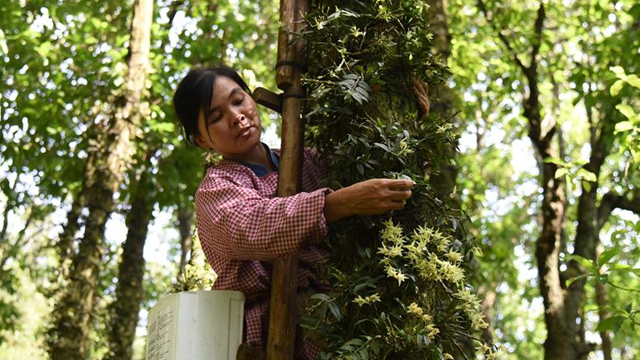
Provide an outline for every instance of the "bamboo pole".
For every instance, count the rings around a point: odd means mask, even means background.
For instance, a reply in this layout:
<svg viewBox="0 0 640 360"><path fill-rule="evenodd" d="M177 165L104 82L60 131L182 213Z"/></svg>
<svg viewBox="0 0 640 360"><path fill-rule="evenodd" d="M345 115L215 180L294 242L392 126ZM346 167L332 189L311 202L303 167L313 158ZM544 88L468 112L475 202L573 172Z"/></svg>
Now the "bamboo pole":
<svg viewBox="0 0 640 360"><path fill-rule="evenodd" d="M305 59L305 43L291 33L300 30L302 17L309 9L311 0L280 0L280 22L282 26L279 32L278 43L278 62L276 66L276 81L279 89L283 90L282 101L282 140L278 187L277 195L281 197L294 195L300 191L303 148L303 139L304 127L300 116L301 112L300 99L303 94L300 78ZM294 355L298 259L296 255L279 258L273 263L272 286L270 306L270 317L267 350L267 360L292 360Z"/></svg>

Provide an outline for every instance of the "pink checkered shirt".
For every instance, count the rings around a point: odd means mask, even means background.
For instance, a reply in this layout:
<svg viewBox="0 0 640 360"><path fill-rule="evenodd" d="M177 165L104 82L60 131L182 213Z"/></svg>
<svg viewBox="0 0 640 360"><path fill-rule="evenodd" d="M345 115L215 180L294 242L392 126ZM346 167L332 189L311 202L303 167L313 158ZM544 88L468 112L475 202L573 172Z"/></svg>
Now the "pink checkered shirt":
<svg viewBox="0 0 640 360"><path fill-rule="evenodd" d="M213 288L219 290L239 290L246 296L244 342L252 346L266 347L271 279L271 261L283 255L299 254L298 290L303 290L316 285L314 273L328 259L329 251L319 245L328 231L323 211L326 194L332 190L326 188L318 189L318 183L326 174L326 168L317 164L314 150L305 150L302 177L302 192L293 196L282 198L276 197L278 171L259 177L248 167L236 162L224 160L207 170L204 178L196 194L196 206L198 235L207 259L218 276ZM314 343L304 340L298 327L295 357L300 360L315 359L320 350Z"/></svg>

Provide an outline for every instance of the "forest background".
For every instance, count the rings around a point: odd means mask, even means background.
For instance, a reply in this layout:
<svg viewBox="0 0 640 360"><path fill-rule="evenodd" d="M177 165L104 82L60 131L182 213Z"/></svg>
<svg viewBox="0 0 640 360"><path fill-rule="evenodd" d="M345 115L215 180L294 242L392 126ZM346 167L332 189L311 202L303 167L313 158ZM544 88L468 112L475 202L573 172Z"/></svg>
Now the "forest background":
<svg viewBox="0 0 640 360"><path fill-rule="evenodd" d="M199 279L204 287L213 280L202 272L202 256L193 240L193 196L204 167L199 150L186 146L177 133L170 99L177 82L190 67L225 63L240 69L252 88L262 86L273 90L278 1L245 1L128 1L100 0L85 2L11 0L0 3L0 113L2 137L0 144L0 282L0 359L75 358L64 355L81 352L85 358L143 359L147 310L183 278ZM432 107L447 107L460 134L459 150L451 167L453 192L447 196L463 208L470 220L466 227L482 251L469 268L470 280L479 294L489 327L480 335L506 347L505 359L634 359L640 357L639 277L640 149L640 6L631 0L543 1L431 1L432 22L438 50L447 58L452 74L447 87L432 90ZM263 110L263 121L270 125L268 142L277 147L277 116Z"/></svg>

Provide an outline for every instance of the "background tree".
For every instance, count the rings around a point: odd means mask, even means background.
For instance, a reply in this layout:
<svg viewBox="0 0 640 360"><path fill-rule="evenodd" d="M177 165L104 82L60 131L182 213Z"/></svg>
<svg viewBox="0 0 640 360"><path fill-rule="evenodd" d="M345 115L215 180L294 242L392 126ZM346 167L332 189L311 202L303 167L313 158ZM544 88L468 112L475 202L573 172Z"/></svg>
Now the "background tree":
<svg viewBox="0 0 640 360"><path fill-rule="evenodd" d="M134 137L139 130L144 105L141 100L146 87L146 77L149 70L149 53L153 6L153 0L136 0L134 4L125 75L122 86L114 96L114 107L107 107L109 112L104 122L96 125L103 131L96 134L89 158L95 164L87 165L96 168L92 178L85 179L82 193L87 197L86 206L88 213L84 225L84 233L76 254L74 254L68 283L53 313L54 325L50 342L50 354L53 359L85 359L89 353L90 322L96 294L96 288L104 251L104 230L110 214L115 208L114 196L124 175L125 170L131 163L131 159L134 148L132 142Z"/></svg>
<svg viewBox="0 0 640 360"><path fill-rule="evenodd" d="M585 310L587 296L594 298L593 288L584 276L589 267L583 267L596 260L596 249L600 239L597 212L607 208L608 197L623 194L627 202L620 207L633 210L633 172L628 172L621 185L619 176L627 162L616 154L619 143L614 134L616 125L625 118L615 111L620 98L612 97L608 90L615 80L609 67L616 64L632 69L637 60L606 56L617 46L637 48L637 42L628 36L633 33L637 7L630 3L547 4L521 8L513 4L478 1L476 9L461 4L458 19L469 22L456 29L462 30L474 22L473 33L464 33L470 41L461 37L458 55L470 61L458 67L459 71L469 77L469 87L465 88L462 77L458 78L471 105L467 114L478 114L475 129L477 150L486 152L484 143L494 130L518 140L526 128L530 142L536 150L538 173L530 174L537 178L543 197L525 188L533 185L519 180L512 185L499 178L493 181L503 208L511 207L513 200L508 200L509 188L524 190L530 200L518 201L516 207L500 210L503 214L496 218L502 230L515 219L516 213L522 213L520 229L530 228L534 231L504 239L489 219L484 219L482 227L490 261L513 261L510 255L500 255L497 239L527 246L536 237L538 272L537 283L544 300L548 335L545 344L545 358L583 358L595 347L587 337L595 328ZM472 43L476 36L490 36L493 40L483 49L475 47ZM471 205L493 191L485 187L486 191L466 193ZM480 163L489 165L506 161L492 157L496 160ZM470 165L464 171L470 174L487 172L471 170ZM476 22L475 14L482 15L486 22ZM538 222L526 224L534 213ZM491 60L474 62L474 56ZM523 291L531 299L531 287ZM615 194L605 195L615 187ZM513 196L522 196L522 192L515 192ZM522 118L513 115L522 111ZM610 254L620 252L614 247ZM540 209L530 208L529 203Z"/></svg>

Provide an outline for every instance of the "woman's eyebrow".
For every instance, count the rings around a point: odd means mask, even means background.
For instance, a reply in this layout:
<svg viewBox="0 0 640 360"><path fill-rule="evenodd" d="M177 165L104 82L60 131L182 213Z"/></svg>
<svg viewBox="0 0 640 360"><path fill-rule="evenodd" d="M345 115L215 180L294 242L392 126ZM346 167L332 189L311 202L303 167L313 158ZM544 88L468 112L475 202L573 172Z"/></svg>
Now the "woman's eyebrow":
<svg viewBox="0 0 640 360"><path fill-rule="evenodd" d="M229 99L235 95L237 93L243 91L243 89L239 87L235 87L230 93L228 97L228 99ZM218 110L219 106L216 106L209 109L209 115Z"/></svg>

